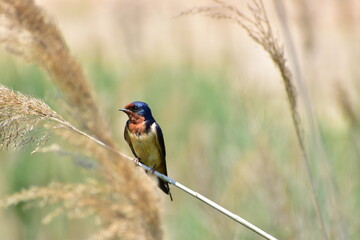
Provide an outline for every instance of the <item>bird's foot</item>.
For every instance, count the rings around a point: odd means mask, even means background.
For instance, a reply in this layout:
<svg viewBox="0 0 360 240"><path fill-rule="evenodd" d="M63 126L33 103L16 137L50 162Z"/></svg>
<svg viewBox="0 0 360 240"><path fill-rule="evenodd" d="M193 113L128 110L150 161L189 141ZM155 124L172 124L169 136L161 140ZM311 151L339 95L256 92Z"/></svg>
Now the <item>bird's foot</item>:
<svg viewBox="0 0 360 240"><path fill-rule="evenodd" d="M154 166L149 170L150 174L154 174L156 166L156 164L154 164Z"/></svg>
<svg viewBox="0 0 360 240"><path fill-rule="evenodd" d="M134 163L138 166L140 164L141 160L140 158L133 158Z"/></svg>

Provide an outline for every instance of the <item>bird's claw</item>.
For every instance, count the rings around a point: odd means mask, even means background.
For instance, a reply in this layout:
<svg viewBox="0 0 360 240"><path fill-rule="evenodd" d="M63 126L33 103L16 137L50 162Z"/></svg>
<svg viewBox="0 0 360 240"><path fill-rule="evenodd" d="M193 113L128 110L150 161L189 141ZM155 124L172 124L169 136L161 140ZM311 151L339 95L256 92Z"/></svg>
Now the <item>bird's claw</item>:
<svg viewBox="0 0 360 240"><path fill-rule="evenodd" d="M156 166L156 164L149 170L150 174L154 174Z"/></svg>
<svg viewBox="0 0 360 240"><path fill-rule="evenodd" d="M141 164L140 163L140 158L133 158L134 163L137 165Z"/></svg>

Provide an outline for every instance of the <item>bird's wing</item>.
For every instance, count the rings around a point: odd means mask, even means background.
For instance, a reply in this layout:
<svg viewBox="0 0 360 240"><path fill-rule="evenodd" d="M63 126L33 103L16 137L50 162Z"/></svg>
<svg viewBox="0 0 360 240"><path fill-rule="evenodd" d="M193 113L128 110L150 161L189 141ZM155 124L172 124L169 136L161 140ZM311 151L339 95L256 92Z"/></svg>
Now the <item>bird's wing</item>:
<svg viewBox="0 0 360 240"><path fill-rule="evenodd" d="M165 157L166 159L166 153L164 141L163 134L161 129L159 125L155 122L155 128L156 140L157 148L159 149L162 162L165 172L164 171L165 175L167 175L167 171Z"/></svg>
<svg viewBox="0 0 360 240"><path fill-rule="evenodd" d="M130 148L135 157L138 158L138 157L133 147L129 134L128 128L129 122L127 121L124 131L124 137Z"/></svg>
<svg viewBox="0 0 360 240"><path fill-rule="evenodd" d="M160 127L155 121L155 131L157 142L156 140L157 147L160 151L160 153L162 164L162 173L167 176L167 170L165 156L166 158L166 153L163 135ZM165 181L160 178L158 178L159 182L158 183L159 186L165 193L170 195L171 202L172 201L173 201L168 182Z"/></svg>

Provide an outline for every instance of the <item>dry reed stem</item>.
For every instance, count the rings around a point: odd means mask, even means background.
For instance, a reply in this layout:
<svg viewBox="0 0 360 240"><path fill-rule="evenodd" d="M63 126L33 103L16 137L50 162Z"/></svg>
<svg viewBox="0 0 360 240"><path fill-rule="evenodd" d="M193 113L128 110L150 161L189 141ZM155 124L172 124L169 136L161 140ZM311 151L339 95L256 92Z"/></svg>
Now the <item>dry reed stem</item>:
<svg viewBox="0 0 360 240"><path fill-rule="evenodd" d="M13 53L22 56L26 59L36 63L46 71L54 82L63 92L68 102L71 107L72 115L76 121L76 124L108 145L113 147L114 146L109 129L100 114L94 95L79 64L71 55L65 42L59 30L47 14L31 0L0 0L0 43L4 44L8 50Z"/></svg>
<svg viewBox="0 0 360 240"><path fill-rule="evenodd" d="M310 185L311 195L320 226L321 227L324 239L328 239L328 237L321 211L319 200L315 188L315 179L312 173L309 160L307 153L302 126L301 119L299 114L296 90L292 73L286 62L283 46L280 45L278 39L276 39L272 31L271 25L269 20L262 0L252 0L252 4L248 6L252 16L247 16L235 7L220 0L213 0L219 5L208 7L196 7L178 14L181 16L199 14L218 19L225 19L233 21L239 25L248 33L250 37L268 52L273 61L280 71L285 88L292 118L293 124L295 128L297 139L302 152L308 178Z"/></svg>
<svg viewBox="0 0 360 240"><path fill-rule="evenodd" d="M79 149L85 154L101 162L101 172L104 181L101 185L61 184L51 184L47 187L29 189L9 197L2 203L5 207L23 201L41 199L43 203L50 204L62 202L63 206L72 206L65 210L77 209L81 214L76 216L88 216L84 213L92 213L98 216L103 223L103 231L116 223L122 225L116 232L112 227L113 237L121 236L125 239L161 239L161 233L158 201L152 194L156 188L155 184L151 184L145 173L134 168L131 162L124 160L124 156L96 139L77 129L41 101L12 91L4 86L0 86L0 146L2 150L21 146L13 142L27 144L21 140L32 134L31 129L40 128L46 133L52 133ZM52 215L48 219L52 219Z"/></svg>

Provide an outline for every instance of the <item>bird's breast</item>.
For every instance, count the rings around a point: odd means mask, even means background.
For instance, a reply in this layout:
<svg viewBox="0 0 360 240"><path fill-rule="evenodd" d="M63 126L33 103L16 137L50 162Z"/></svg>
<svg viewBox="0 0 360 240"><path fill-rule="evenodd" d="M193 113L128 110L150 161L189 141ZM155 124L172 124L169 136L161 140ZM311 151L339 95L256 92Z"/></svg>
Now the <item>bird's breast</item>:
<svg viewBox="0 0 360 240"><path fill-rule="evenodd" d="M156 164L158 167L161 163L161 158L160 151L158 148L157 140L157 136L154 131L152 127L147 133L133 133L129 132L129 136L135 152L138 157L140 158L143 163L150 167L152 167Z"/></svg>

